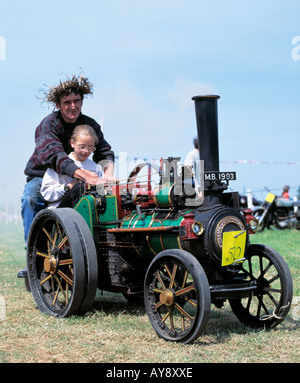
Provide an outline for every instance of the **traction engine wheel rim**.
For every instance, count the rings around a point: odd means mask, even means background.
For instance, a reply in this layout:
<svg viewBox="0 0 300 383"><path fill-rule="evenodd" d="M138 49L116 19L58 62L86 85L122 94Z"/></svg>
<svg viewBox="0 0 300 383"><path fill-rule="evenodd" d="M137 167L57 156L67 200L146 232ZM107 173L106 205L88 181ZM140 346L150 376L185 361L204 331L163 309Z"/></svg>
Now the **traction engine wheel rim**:
<svg viewBox="0 0 300 383"><path fill-rule="evenodd" d="M96 252L92 236L84 220L79 213L69 208L60 209L46 209L37 214L32 224L28 239L27 252L27 262L29 281L34 299L39 309L45 313L63 318L89 309L95 295L97 284L97 274L91 268L97 261Z"/></svg>
<svg viewBox="0 0 300 383"><path fill-rule="evenodd" d="M93 236L91 232L89 227L84 219L76 210L69 208L66 213L71 216L74 221L79 226L80 230L80 239L82 246L82 252L84 257L85 265L85 290L84 294L78 314L83 314L88 311L89 311L94 301L98 284L98 261L97 252Z"/></svg>
<svg viewBox="0 0 300 383"><path fill-rule="evenodd" d="M144 296L146 311L152 325L159 337L169 341L175 341L187 344L193 342L205 331L209 317L210 311L210 294L209 285L205 273L198 261L189 253L183 250L165 250L158 254L151 263L148 269L145 280Z"/></svg>
<svg viewBox="0 0 300 383"><path fill-rule="evenodd" d="M263 245L254 244L249 246L245 255L246 260L244 262L239 275L244 274L244 278L257 281L257 289L247 298L229 300L230 305L234 313L239 320L246 325L256 328L273 328L280 324L289 312L292 303L293 287L291 275L290 271L283 257L276 251L270 247Z"/></svg>

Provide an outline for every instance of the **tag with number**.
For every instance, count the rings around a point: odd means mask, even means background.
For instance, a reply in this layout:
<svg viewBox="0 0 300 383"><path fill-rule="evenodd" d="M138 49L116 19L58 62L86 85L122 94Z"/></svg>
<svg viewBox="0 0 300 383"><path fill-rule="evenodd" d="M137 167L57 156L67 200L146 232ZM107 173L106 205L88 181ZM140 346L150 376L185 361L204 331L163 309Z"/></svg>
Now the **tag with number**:
<svg viewBox="0 0 300 383"><path fill-rule="evenodd" d="M266 202L272 203L274 200L275 199L275 195L271 193L268 193L267 197L265 199Z"/></svg>
<svg viewBox="0 0 300 383"><path fill-rule="evenodd" d="M223 235L222 258L222 266L227 266L236 263L242 262L244 257L246 241L246 230L240 231L224 232Z"/></svg>

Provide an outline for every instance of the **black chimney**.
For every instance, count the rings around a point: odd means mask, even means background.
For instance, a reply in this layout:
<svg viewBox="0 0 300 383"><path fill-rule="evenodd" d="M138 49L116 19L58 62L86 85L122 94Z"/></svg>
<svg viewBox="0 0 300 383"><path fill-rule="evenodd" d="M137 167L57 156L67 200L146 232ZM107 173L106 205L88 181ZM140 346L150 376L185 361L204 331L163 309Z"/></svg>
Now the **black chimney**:
<svg viewBox="0 0 300 383"><path fill-rule="evenodd" d="M195 102L195 107L199 150L200 160L204 160L204 173L211 172L219 172L219 157L218 134L218 120L217 101L220 97L217 95L208 95L206 96L196 96L191 99ZM225 187L218 181L207 180L204 176L204 199L203 206L220 203L221 194Z"/></svg>
<svg viewBox="0 0 300 383"><path fill-rule="evenodd" d="M199 147L200 160L204 160L204 172L213 171L219 171L219 159L218 136L218 124L217 101L220 97L216 95L209 95L207 96L196 96L191 99L195 102L195 107L197 128Z"/></svg>

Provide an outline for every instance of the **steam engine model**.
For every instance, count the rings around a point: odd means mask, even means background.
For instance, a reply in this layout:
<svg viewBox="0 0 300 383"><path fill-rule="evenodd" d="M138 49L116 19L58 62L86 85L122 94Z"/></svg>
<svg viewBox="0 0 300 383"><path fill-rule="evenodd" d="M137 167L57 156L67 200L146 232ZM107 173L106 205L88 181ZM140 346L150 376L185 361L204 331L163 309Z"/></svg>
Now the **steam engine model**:
<svg viewBox="0 0 300 383"><path fill-rule="evenodd" d="M86 312L91 309L97 289L121 293L129 300L144 298L145 307L151 323L158 336L166 340L189 343L195 340L205 331L209 318L211 303L220 308L227 299L235 315L243 324L255 327L273 328L283 320L289 311L292 299L292 278L286 262L278 252L265 245L250 244L249 236L258 230L258 222L249 209L240 211L238 193L223 192L228 188L228 180L236 178L234 172L223 173L219 171L217 104L218 96L198 96L193 98L195 105L200 157L204 162L204 180L203 197L186 193L193 181L193 176L186 167L180 164L178 158L163 159L157 170L160 178L157 188L150 188L150 172L145 186L139 177L141 169L149 164L142 164L134 169L129 176L124 189L121 183L102 190L88 189L74 208L45 209L37 214L32 224L27 245L27 260L29 284L37 306L41 311L61 318Z"/></svg>

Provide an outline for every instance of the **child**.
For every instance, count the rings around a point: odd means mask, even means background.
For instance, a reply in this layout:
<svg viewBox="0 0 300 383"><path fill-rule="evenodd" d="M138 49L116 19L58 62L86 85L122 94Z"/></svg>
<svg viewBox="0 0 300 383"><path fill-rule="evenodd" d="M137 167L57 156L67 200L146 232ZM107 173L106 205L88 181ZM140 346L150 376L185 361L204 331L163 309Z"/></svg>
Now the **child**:
<svg viewBox="0 0 300 383"><path fill-rule="evenodd" d="M41 193L43 197L48 203L48 208L63 207L73 207L78 201L81 195L81 182L77 179L72 178L67 175L60 175L50 168L49 168L44 175L41 188ZM70 144L74 151L69 154L69 156L79 168L94 172L100 177L102 177L102 168L96 163L88 158L95 149L95 146L98 142L98 138L93 128L87 125L78 125L74 130L70 140ZM99 177L99 183L105 183L103 179Z"/></svg>

